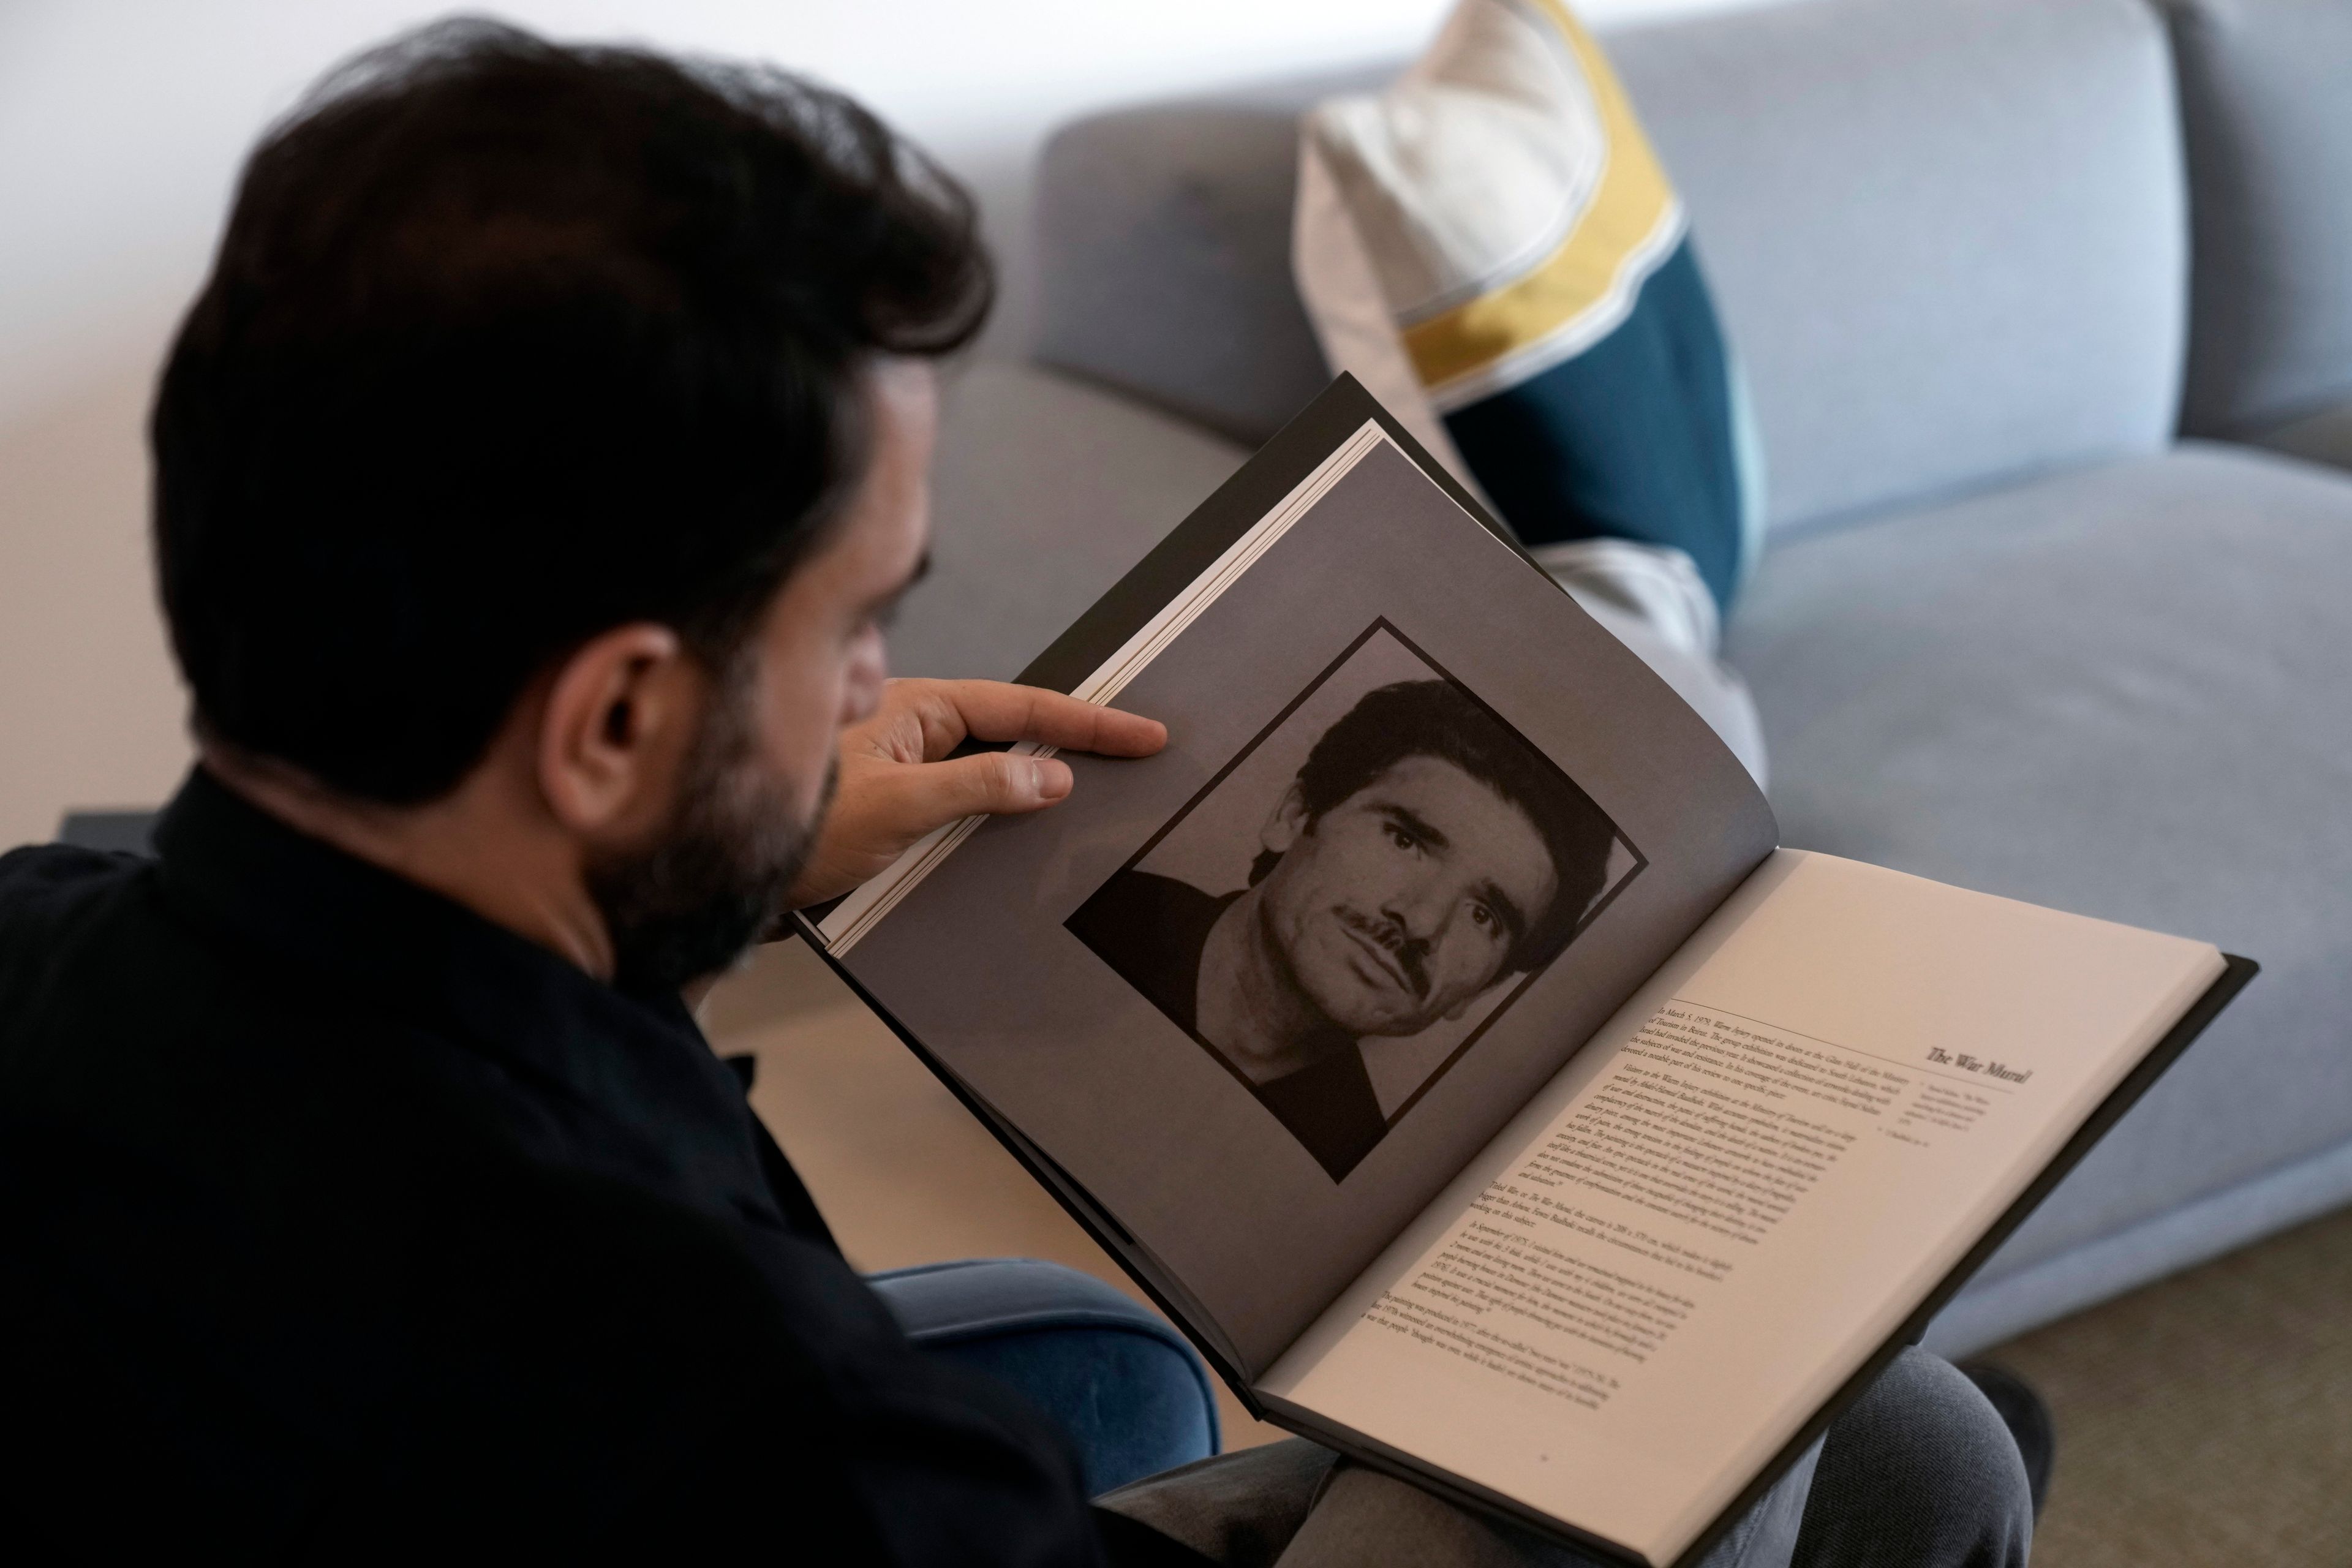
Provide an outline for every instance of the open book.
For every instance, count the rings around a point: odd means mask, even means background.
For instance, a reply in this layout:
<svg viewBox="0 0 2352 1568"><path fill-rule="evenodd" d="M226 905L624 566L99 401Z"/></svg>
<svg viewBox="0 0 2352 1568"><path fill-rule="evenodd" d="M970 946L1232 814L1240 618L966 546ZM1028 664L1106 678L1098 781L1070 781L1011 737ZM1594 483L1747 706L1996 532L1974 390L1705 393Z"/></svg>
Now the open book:
<svg viewBox="0 0 2352 1568"><path fill-rule="evenodd" d="M1344 376L1061 637L1023 679L1166 720L1168 750L1141 763L1071 756L1078 788L1054 812L948 828L803 929L853 985L1180 1323L1254 1412L1370 1463L1601 1553L1652 1565L1693 1561L1794 1460L2253 972L2206 944L2043 910L1779 844L1772 813L1742 766L1658 677L1587 616L1362 390Z"/></svg>

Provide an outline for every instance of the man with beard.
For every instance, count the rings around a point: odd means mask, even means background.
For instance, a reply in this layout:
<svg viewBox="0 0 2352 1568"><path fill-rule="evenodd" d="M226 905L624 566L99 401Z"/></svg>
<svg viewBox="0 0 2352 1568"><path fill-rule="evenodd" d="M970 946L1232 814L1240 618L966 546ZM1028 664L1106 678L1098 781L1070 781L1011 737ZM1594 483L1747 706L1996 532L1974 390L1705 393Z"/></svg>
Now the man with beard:
<svg viewBox="0 0 2352 1568"><path fill-rule="evenodd" d="M1061 1440L1011 1394L916 1352L840 1255L806 1194L697 1030L680 993L729 963L789 903L841 892L940 822L1048 805L1072 787L1061 763L955 750L967 737L1149 754L1160 727L1044 693L981 683L883 683L883 623L924 560L932 359L971 337L989 294L969 202L855 104L769 71L683 67L638 51L560 47L478 22L432 29L349 66L266 139L247 167L215 263L167 361L152 421L157 575L201 758L160 825L155 862L45 846L0 858L0 1402L18 1442L0 1502L18 1557L402 1560L442 1555L899 1563L1089 1563L1106 1548L1186 1557L1164 1492L1095 1519ZM1931 1377L1890 1394L1889 1421L1938 1464L1932 1487L1854 1474L1898 1504L1957 1489L1939 1525L2007 1542L2020 1531L2015 1451L1964 1465L2000 1426ZM1303 1515L1314 1488L1485 1531L1414 1491L1307 1455L1286 1469L1218 1469L1208 1492Z"/></svg>
<svg viewBox="0 0 2352 1568"><path fill-rule="evenodd" d="M1443 1020L1458 1020L1499 980L1542 967L1561 951L1604 880L1614 831L1565 777L1450 681L1400 681L1369 692L1321 735L1263 826L1247 888L1219 895L1132 868L1115 876L1068 920L1068 929L1231 1068L1336 1181L1343 1180L1388 1131L1358 1041L1417 1035Z"/></svg>
<svg viewBox="0 0 2352 1568"><path fill-rule="evenodd" d="M841 892L937 823L1049 805L1071 787L1064 763L952 752L967 736L1146 754L1159 726L1050 694L982 683L884 682L884 623L925 560L932 358L969 339L990 292L969 205L858 108L767 72L690 71L638 53L560 49L478 25L431 32L345 68L251 158L215 268L173 344L152 415L157 573L201 759L158 826L156 863L44 847L0 861L0 1362L10 1423L39 1456L0 1485L11 1537L107 1560L229 1544L251 1556L713 1554L759 1537L837 1562L1080 1560L1095 1549L1085 1500L1057 1438L1010 1398L913 1352L833 1247L815 1208L694 1026L680 990L730 964L785 906Z"/></svg>

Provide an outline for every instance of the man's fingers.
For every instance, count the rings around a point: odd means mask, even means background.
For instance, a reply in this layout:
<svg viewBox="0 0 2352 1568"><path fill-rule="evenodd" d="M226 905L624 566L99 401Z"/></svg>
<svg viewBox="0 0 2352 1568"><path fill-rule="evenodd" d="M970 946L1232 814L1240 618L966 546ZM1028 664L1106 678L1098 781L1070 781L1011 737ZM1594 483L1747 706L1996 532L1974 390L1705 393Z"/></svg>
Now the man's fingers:
<svg viewBox="0 0 2352 1568"><path fill-rule="evenodd" d="M793 894L805 901L828 897L875 873L930 832L970 816L1023 814L1051 805L1069 795L1075 782L1069 765L1058 760L1010 752L984 752L963 757L948 756L967 735L1126 756L1150 755L1165 745L1165 729L1155 721L1077 701L1063 694L987 681L891 681L877 713L844 733L840 794L825 821L817 852Z"/></svg>
<svg viewBox="0 0 2352 1568"><path fill-rule="evenodd" d="M1077 706L1093 716L1094 731L1090 739L1072 743L1072 748L1099 754L1122 757L1139 757L1156 754L1167 742L1167 728L1160 721L1117 709L1079 702Z"/></svg>
<svg viewBox="0 0 2352 1568"><path fill-rule="evenodd" d="M1166 728L1157 721L1115 709L1105 708L1044 689L982 680L929 682L937 695L954 706L966 733L983 741L1015 742L1024 741L1111 756L1138 757L1156 753L1166 742Z"/></svg>

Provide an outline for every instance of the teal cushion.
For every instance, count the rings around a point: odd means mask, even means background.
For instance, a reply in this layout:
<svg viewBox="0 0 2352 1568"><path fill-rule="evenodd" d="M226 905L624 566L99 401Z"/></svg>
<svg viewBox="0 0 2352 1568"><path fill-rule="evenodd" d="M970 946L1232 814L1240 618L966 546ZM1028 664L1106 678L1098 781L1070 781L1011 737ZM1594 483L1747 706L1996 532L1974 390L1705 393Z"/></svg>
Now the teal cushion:
<svg viewBox="0 0 2352 1568"><path fill-rule="evenodd" d="M1740 459L1737 404L1724 339L1687 237L1643 284L1627 320L1580 353L1444 415L1444 426L1481 488L1530 547L1592 537L1618 537L1688 552L1720 606L1727 607L1743 574L1748 479Z"/></svg>

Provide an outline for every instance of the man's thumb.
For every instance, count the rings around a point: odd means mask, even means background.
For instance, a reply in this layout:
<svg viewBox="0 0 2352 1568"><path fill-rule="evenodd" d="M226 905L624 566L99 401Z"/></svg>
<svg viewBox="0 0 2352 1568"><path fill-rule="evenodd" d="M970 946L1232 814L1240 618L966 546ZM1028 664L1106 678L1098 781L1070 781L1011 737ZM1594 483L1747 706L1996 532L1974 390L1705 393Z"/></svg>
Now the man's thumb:
<svg viewBox="0 0 2352 1568"><path fill-rule="evenodd" d="M940 771L954 774L951 790L960 815L1023 813L1054 804L1068 795L1074 783L1069 767L1059 760L1005 752L984 752L939 764Z"/></svg>

